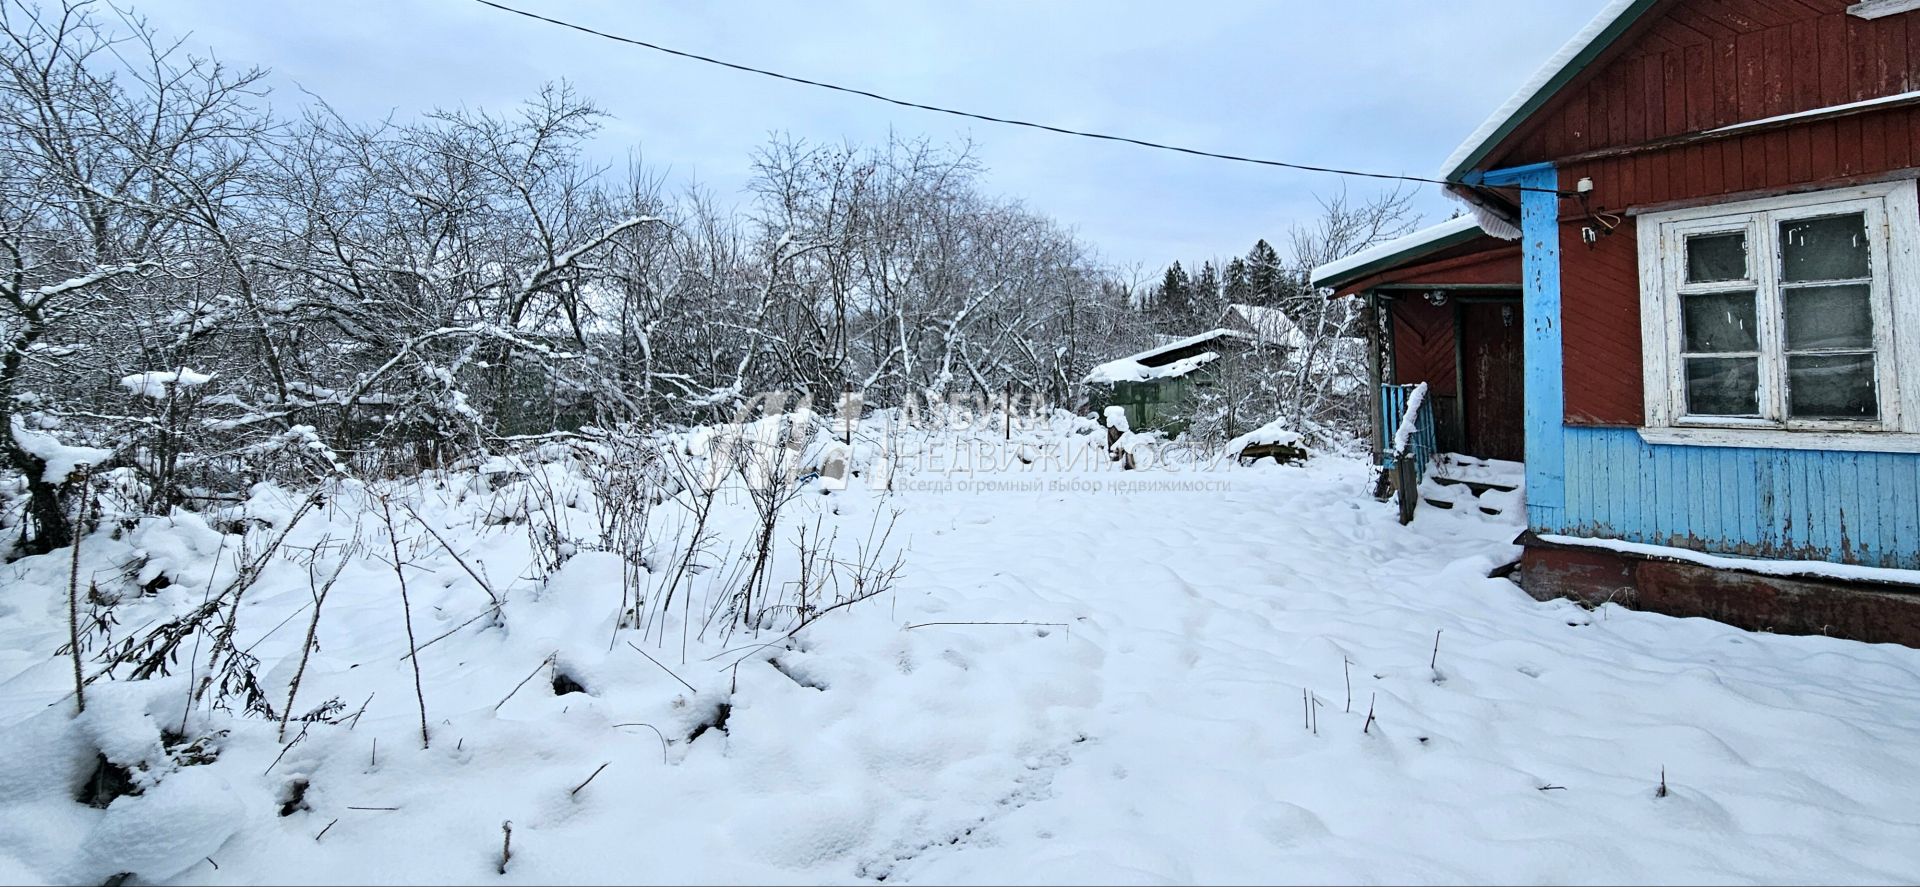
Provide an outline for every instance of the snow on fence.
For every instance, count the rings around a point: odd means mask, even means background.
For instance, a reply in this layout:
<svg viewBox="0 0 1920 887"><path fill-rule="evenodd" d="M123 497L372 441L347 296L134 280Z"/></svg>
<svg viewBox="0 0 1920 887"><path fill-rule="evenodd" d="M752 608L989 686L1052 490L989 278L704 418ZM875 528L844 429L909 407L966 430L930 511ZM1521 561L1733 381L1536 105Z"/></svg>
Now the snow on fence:
<svg viewBox="0 0 1920 887"><path fill-rule="evenodd" d="M1382 466L1391 470L1403 457L1413 459L1417 479L1424 479L1424 470L1436 452L1434 417L1428 396L1428 386L1425 382L1412 385L1383 385L1381 389L1382 427L1392 432L1382 457Z"/></svg>

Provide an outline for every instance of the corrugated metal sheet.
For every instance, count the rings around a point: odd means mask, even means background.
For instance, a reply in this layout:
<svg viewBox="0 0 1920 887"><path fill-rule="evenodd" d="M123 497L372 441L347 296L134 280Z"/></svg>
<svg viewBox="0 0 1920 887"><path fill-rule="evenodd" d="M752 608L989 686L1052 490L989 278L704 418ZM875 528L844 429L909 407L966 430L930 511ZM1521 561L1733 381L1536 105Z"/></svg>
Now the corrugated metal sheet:
<svg viewBox="0 0 1920 887"><path fill-rule="evenodd" d="M1908 454L1650 445L1631 429L1566 427L1562 436L1566 455L1565 508L1530 508L1533 530L1682 547L1718 553L1790 559L1812 559L1879 567L1920 569L1920 454Z"/></svg>

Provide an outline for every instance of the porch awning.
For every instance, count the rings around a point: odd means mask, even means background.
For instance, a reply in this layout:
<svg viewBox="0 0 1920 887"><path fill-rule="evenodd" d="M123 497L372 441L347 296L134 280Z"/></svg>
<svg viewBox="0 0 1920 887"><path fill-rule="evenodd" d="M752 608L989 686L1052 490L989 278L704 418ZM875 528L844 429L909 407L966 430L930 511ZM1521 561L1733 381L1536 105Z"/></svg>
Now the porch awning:
<svg viewBox="0 0 1920 887"><path fill-rule="evenodd" d="M1486 233L1473 214L1467 214L1323 265L1313 270L1310 281L1313 286L1336 289L1384 270L1407 264L1420 258L1472 241Z"/></svg>

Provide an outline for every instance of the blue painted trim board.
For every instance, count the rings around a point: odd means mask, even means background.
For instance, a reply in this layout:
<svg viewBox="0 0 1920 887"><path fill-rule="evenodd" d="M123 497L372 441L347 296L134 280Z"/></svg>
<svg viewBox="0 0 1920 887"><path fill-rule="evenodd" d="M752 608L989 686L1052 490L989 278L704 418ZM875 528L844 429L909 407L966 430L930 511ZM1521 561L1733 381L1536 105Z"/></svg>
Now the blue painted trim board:
<svg viewBox="0 0 1920 887"><path fill-rule="evenodd" d="M1524 352L1525 460L1530 521L1538 528L1544 518L1566 506L1565 452L1562 432L1564 408L1559 225L1558 173L1553 165L1544 163L1483 173L1484 184L1534 189L1521 192L1521 222L1523 249L1523 314L1527 325Z"/></svg>

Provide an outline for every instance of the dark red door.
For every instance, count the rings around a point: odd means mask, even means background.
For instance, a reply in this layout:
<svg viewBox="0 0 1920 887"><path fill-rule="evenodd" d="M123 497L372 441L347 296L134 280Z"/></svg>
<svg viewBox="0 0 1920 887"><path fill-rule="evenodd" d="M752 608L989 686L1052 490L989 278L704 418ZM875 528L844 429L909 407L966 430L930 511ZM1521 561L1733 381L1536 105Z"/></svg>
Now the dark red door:
<svg viewBox="0 0 1920 887"><path fill-rule="evenodd" d="M1429 399L1433 407L1437 444L1442 451L1465 451L1456 391L1456 352L1458 348L1455 303L1435 305L1419 294L1395 300L1393 308L1394 324L1392 342L1394 358L1390 382L1407 385L1423 382L1429 384Z"/></svg>
<svg viewBox="0 0 1920 887"><path fill-rule="evenodd" d="M1460 307L1463 393L1467 454L1479 457L1520 461L1524 458L1523 340L1524 330L1519 301L1469 302Z"/></svg>

